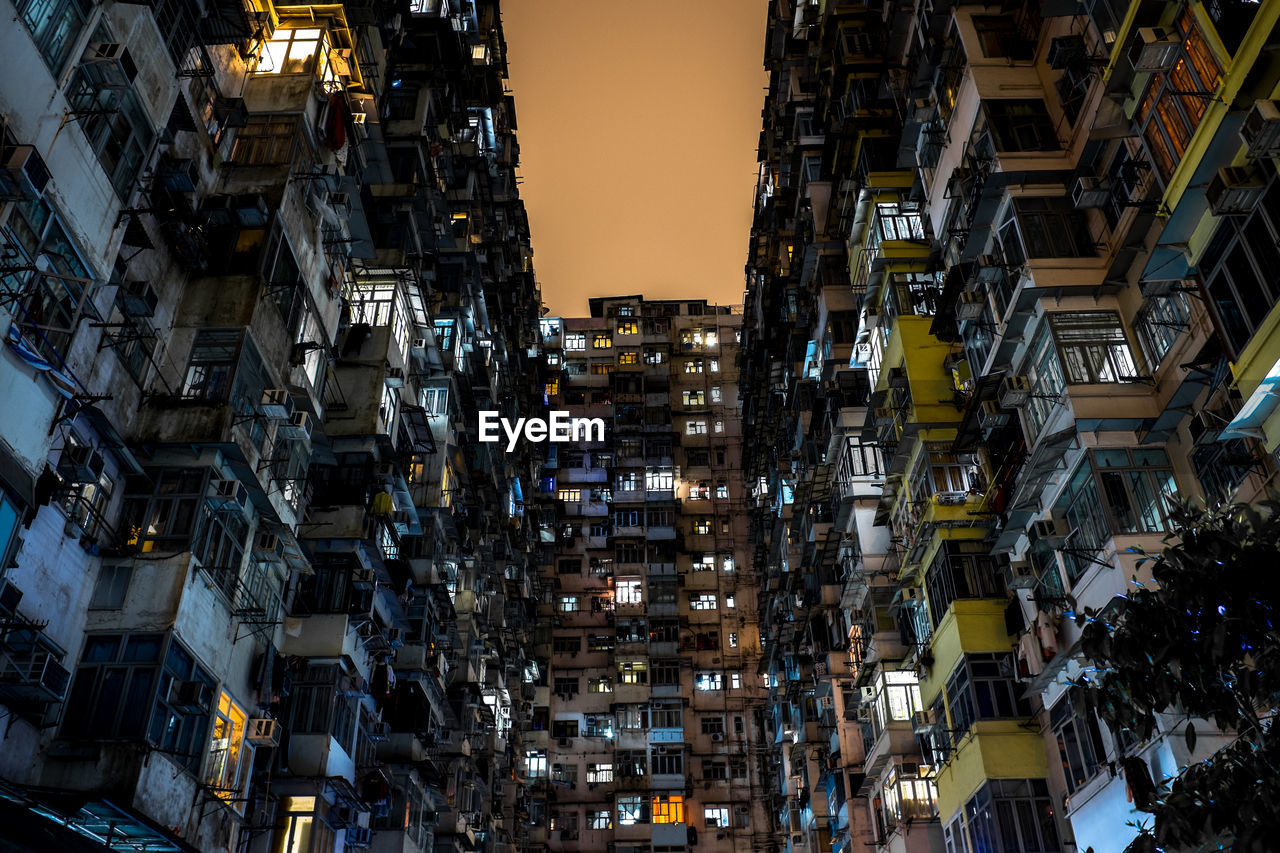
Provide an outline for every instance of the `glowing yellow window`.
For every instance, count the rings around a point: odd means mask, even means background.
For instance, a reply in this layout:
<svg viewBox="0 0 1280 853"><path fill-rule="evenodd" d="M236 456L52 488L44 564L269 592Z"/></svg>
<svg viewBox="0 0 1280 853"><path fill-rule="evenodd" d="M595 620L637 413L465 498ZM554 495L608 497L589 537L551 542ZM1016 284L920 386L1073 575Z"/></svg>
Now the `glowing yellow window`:
<svg viewBox="0 0 1280 853"><path fill-rule="evenodd" d="M277 31L272 39L265 43L258 71L262 73L303 73L315 70L314 60L318 50L323 42L327 50L327 41L324 30L312 28Z"/></svg>
<svg viewBox="0 0 1280 853"><path fill-rule="evenodd" d="M674 795L672 796L655 796L652 800L652 823L656 824L675 823L684 823L684 809L683 796Z"/></svg>
<svg viewBox="0 0 1280 853"><path fill-rule="evenodd" d="M212 728L208 758L205 774L205 782L218 797L234 805L238 811L243 811L243 800L241 796L252 764L252 748L245 749L244 740L246 721L246 713L233 702L229 694L223 690L220 697Z"/></svg>
<svg viewBox="0 0 1280 853"><path fill-rule="evenodd" d="M617 325L617 334L622 335L634 335L638 333L638 324L634 321L620 321Z"/></svg>
<svg viewBox="0 0 1280 853"><path fill-rule="evenodd" d="M638 351L624 351L619 354L618 361L620 365L636 365L639 361L639 355Z"/></svg>

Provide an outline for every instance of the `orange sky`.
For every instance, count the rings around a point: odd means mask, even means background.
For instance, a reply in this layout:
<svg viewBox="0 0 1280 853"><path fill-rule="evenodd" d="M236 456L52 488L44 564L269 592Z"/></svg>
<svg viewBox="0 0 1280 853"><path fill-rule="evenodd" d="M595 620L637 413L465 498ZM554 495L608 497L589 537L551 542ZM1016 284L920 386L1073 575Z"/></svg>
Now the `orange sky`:
<svg viewBox="0 0 1280 853"><path fill-rule="evenodd" d="M766 3L754 0L505 0L502 9L521 151L521 193L529 213L536 272L551 314L587 315L587 297L634 293L656 298L696 296L731 305L741 304L766 72L762 68Z"/></svg>

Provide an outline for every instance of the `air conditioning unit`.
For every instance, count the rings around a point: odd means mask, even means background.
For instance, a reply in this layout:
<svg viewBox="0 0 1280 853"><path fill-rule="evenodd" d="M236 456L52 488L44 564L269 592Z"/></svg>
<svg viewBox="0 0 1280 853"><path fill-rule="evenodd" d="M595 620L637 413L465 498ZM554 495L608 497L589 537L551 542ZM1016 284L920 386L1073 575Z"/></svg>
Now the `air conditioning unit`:
<svg viewBox="0 0 1280 853"><path fill-rule="evenodd" d="M978 320L985 311L987 304L986 294L976 291L966 291L961 293L956 305L956 316L958 321L962 322Z"/></svg>
<svg viewBox="0 0 1280 853"><path fill-rule="evenodd" d="M248 490L240 481L233 479L223 479L215 478L210 481L208 496L208 502L213 508L218 509L238 510L242 512L248 508L250 498Z"/></svg>
<svg viewBox="0 0 1280 853"><path fill-rule="evenodd" d="M711 734L711 740L714 742L723 742L725 735L721 732L716 732Z"/></svg>
<svg viewBox="0 0 1280 853"><path fill-rule="evenodd" d="M1025 405L1031 394L1029 380L1024 376L1017 375L1005 377L1001 382L998 401L1001 407L1007 409L1019 408Z"/></svg>
<svg viewBox="0 0 1280 853"><path fill-rule="evenodd" d="M0 199L8 200L33 199L40 197L51 178L50 172L34 146L28 145L19 145L6 150L0 160Z"/></svg>
<svg viewBox="0 0 1280 853"><path fill-rule="evenodd" d="M404 370L400 367L388 367L386 373L385 382L388 387L397 388L403 387L405 381Z"/></svg>
<svg viewBox="0 0 1280 853"><path fill-rule="evenodd" d="M283 559L283 546L278 535L266 532L262 532L257 534L254 540L253 550L258 557L266 558Z"/></svg>
<svg viewBox="0 0 1280 853"><path fill-rule="evenodd" d="M351 208L350 198L348 192L337 191L333 191L328 193L326 200L327 204L337 212L349 215Z"/></svg>
<svg viewBox="0 0 1280 853"><path fill-rule="evenodd" d="M1040 544L1055 550L1065 547L1067 538L1059 533L1056 521L1049 519L1034 521L1028 533L1031 543Z"/></svg>
<svg viewBox="0 0 1280 853"><path fill-rule="evenodd" d="M1083 36L1078 34L1055 37L1050 42L1047 57L1050 68L1057 70L1063 70L1085 58L1087 54L1087 48Z"/></svg>
<svg viewBox="0 0 1280 853"><path fill-rule="evenodd" d="M1194 444L1198 446L1216 441L1221 431L1223 425L1221 419L1207 411L1198 411L1193 414L1188 426L1190 436Z"/></svg>
<svg viewBox="0 0 1280 853"><path fill-rule="evenodd" d="M935 711L931 710L921 710L914 713L912 724L913 732L918 733L922 733L929 732L937 728L938 723Z"/></svg>
<svg viewBox="0 0 1280 853"><path fill-rule="evenodd" d="M377 578L375 570L371 567L360 567L353 570L351 578L351 585L353 589L367 591L373 590L376 586Z"/></svg>
<svg viewBox="0 0 1280 853"><path fill-rule="evenodd" d="M87 79L96 87L110 89L126 89L132 83L137 73L137 68L125 45L120 43L91 42L82 57L81 67Z"/></svg>
<svg viewBox="0 0 1280 853"><path fill-rule="evenodd" d="M1012 561L1009 565L1009 575L1008 586L1012 589L1030 589L1034 587L1038 580L1033 571L1030 561Z"/></svg>
<svg viewBox="0 0 1280 853"><path fill-rule="evenodd" d="M105 463L102 455L89 446L76 444L65 447L58 460L58 473L74 483L96 483L104 471Z"/></svg>
<svg viewBox="0 0 1280 853"><path fill-rule="evenodd" d="M1161 72L1171 70L1176 63L1180 54L1182 42L1181 36L1174 30L1152 27L1143 27L1138 30L1138 37L1141 47L1138 57L1134 64L1134 71L1139 72Z"/></svg>
<svg viewBox="0 0 1280 853"><path fill-rule="evenodd" d="M259 406L259 411L264 417L276 420L288 420L294 415L294 402L289 390L282 388L264 390Z"/></svg>
<svg viewBox="0 0 1280 853"><path fill-rule="evenodd" d="M1009 413L1002 410L998 403L994 401L983 401L981 405L980 420L980 427L986 431L1002 428L1008 424L1010 417Z"/></svg>
<svg viewBox="0 0 1280 853"><path fill-rule="evenodd" d="M200 176L198 163L193 159L177 159L163 158L157 168L156 176L165 189L173 193L194 193L198 190Z"/></svg>
<svg viewBox="0 0 1280 853"><path fill-rule="evenodd" d="M176 712L184 714L193 714L208 713L213 701L213 690L211 686L201 681L175 680L171 681L167 697L167 702Z"/></svg>
<svg viewBox="0 0 1280 853"><path fill-rule="evenodd" d="M1214 177L1210 181L1205 193L1211 212L1217 216L1248 213L1253 210L1260 200L1266 187L1266 181L1258 170L1248 167L1225 167L1219 169Z"/></svg>
<svg viewBox="0 0 1280 853"><path fill-rule="evenodd" d="M287 440L300 441L309 441L312 433L313 423L311 416L305 412L294 412L289 419L278 426L277 434Z"/></svg>
<svg viewBox="0 0 1280 853"><path fill-rule="evenodd" d="M245 737L248 742L257 747L276 747L280 744L283 727L280 721L272 718L250 718Z"/></svg>
<svg viewBox="0 0 1280 853"><path fill-rule="evenodd" d="M1247 146L1247 155L1251 158L1280 156L1280 101L1272 100L1257 100L1246 115L1239 132L1241 138Z"/></svg>
<svg viewBox="0 0 1280 853"><path fill-rule="evenodd" d="M345 839L344 846L348 848L367 848L371 846L372 840L372 829L368 827L353 825L349 825L345 831Z"/></svg>
<svg viewBox="0 0 1280 853"><path fill-rule="evenodd" d="M1110 180L1106 178L1087 176L1083 176L1077 179L1072 191L1073 204L1078 208L1099 208L1105 206L1112 198L1112 189Z"/></svg>
<svg viewBox="0 0 1280 853"><path fill-rule="evenodd" d="M70 671L51 656L44 661L35 684L53 701L61 701L65 698L70 680Z"/></svg>
<svg viewBox="0 0 1280 853"><path fill-rule="evenodd" d="M148 283L141 281L123 282L117 295L117 301L123 313L130 317L139 318L152 317L158 304L158 296L155 291Z"/></svg>

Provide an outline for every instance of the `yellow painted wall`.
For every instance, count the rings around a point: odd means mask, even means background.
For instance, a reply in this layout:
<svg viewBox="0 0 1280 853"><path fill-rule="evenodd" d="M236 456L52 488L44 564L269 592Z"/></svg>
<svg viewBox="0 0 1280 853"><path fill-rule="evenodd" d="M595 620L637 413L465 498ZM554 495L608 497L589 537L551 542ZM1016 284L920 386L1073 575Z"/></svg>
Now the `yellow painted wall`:
<svg viewBox="0 0 1280 853"><path fill-rule="evenodd" d="M938 811L943 822L948 821L963 804L989 779L1044 778L1048 773L1043 739L1037 731L1024 728L1015 720L988 720L976 722L970 732L960 742L950 762L937 774Z"/></svg>

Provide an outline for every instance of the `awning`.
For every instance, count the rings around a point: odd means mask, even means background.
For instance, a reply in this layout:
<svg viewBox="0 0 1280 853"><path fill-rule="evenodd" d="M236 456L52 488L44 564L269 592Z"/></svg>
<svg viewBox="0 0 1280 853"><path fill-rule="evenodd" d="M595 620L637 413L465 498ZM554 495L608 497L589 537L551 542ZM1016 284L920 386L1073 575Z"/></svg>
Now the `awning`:
<svg viewBox="0 0 1280 853"><path fill-rule="evenodd" d="M1236 416L1220 433L1219 439L1244 438L1264 439L1262 424L1271 417L1280 401L1280 360L1277 360L1272 366Z"/></svg>
<svg viewBox="0 0 1280 853"><path fill-rule="evenodd" d="M7 824L6 841L14 830L21 830L19 840L34 842L50 837L57 839L56 849L70 851L108 850L123 853L199 853L196 849L134 810L114 803L106 799L76 792L20 786L0 780L0 814L20 811L22 818Z"/></svg>

